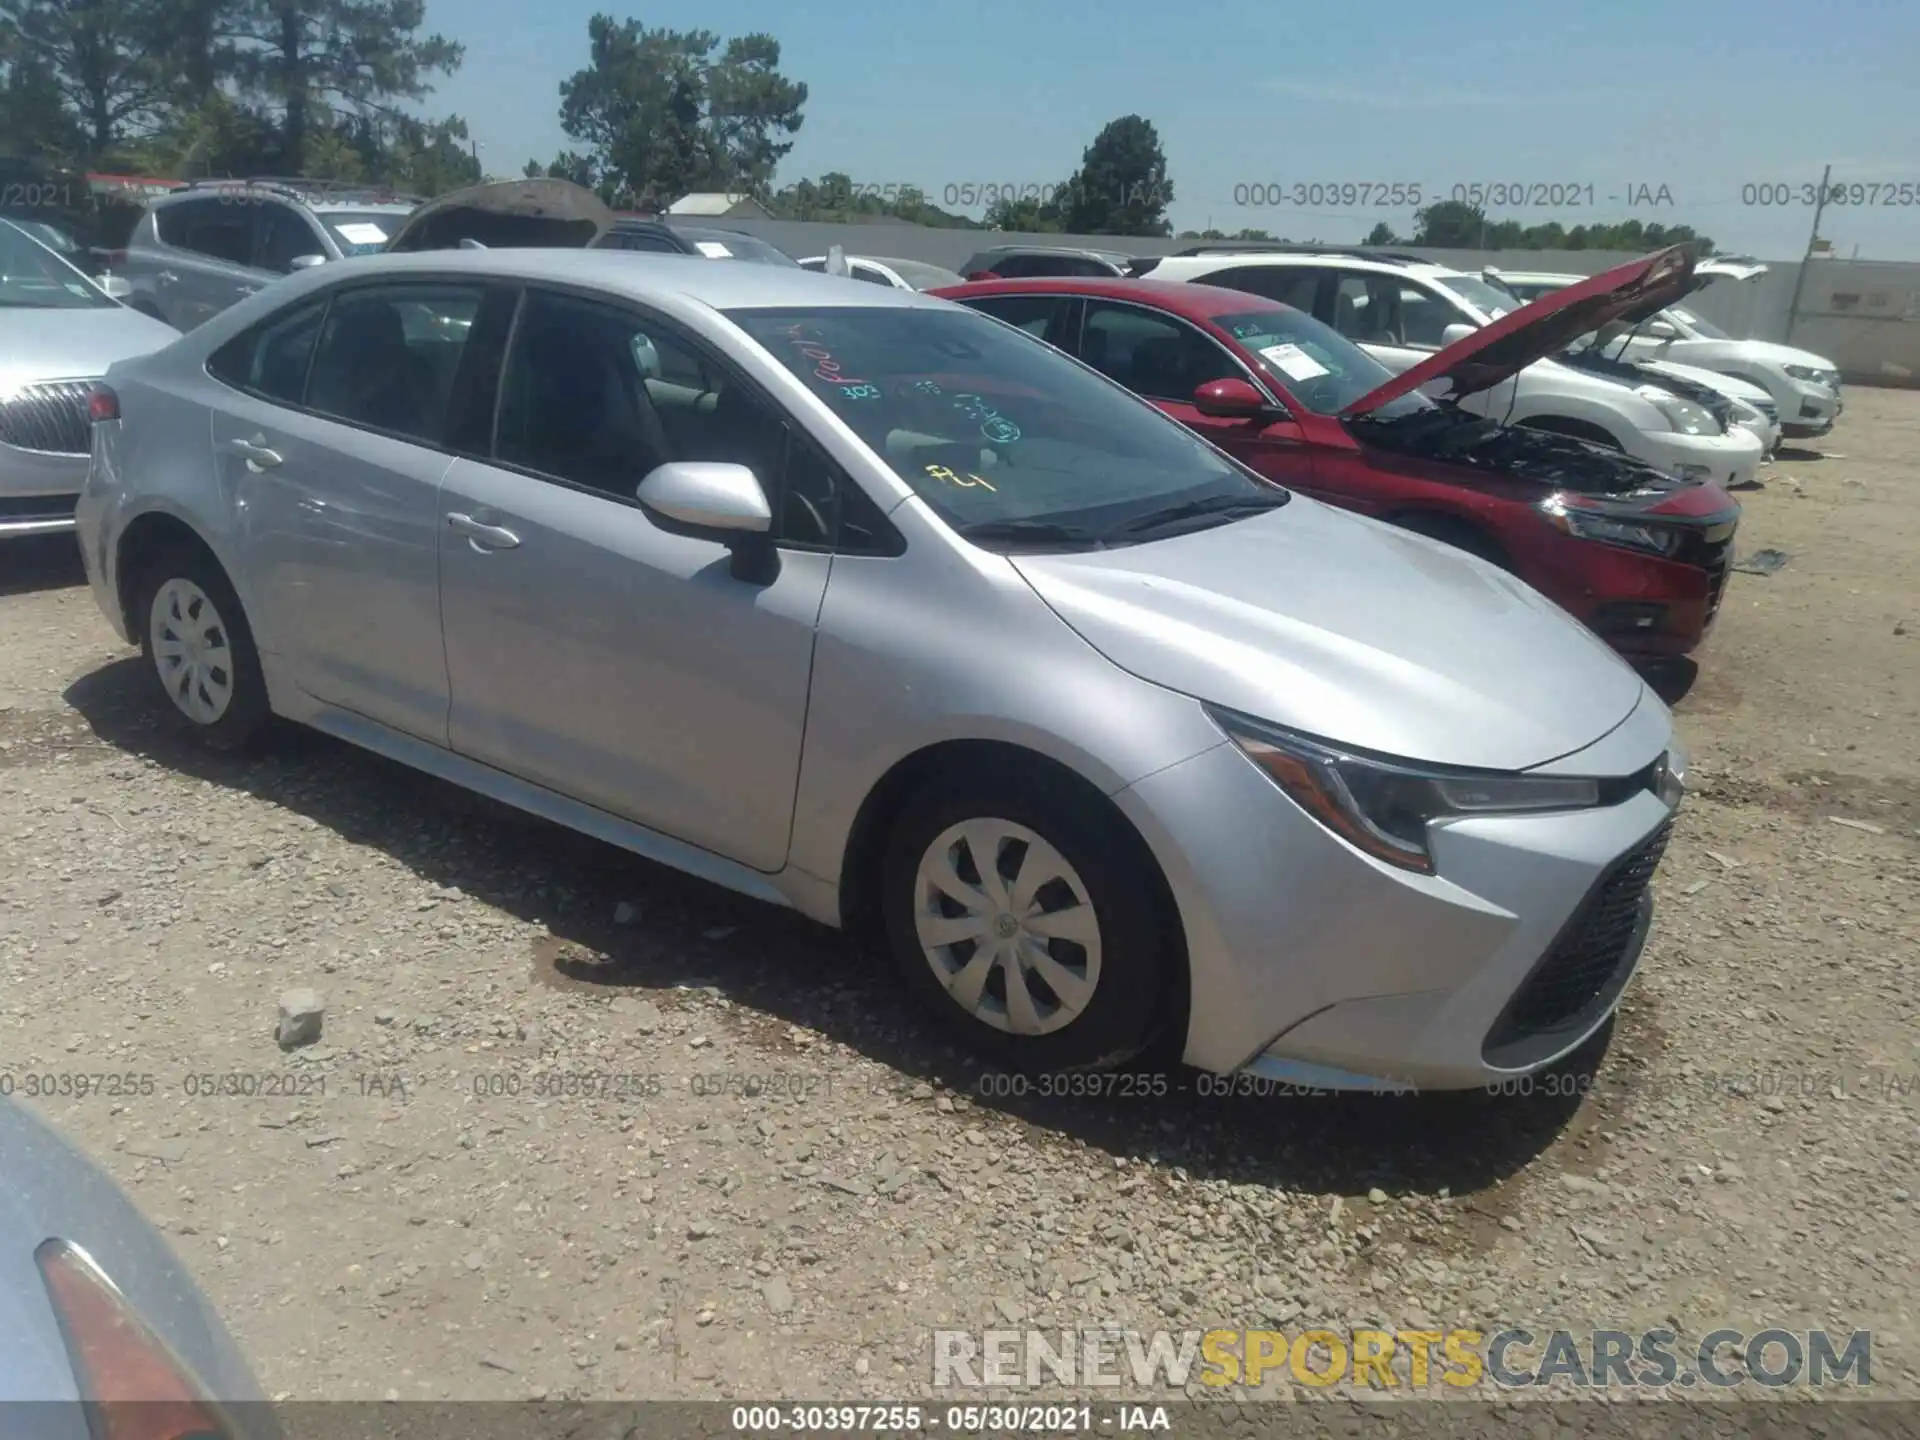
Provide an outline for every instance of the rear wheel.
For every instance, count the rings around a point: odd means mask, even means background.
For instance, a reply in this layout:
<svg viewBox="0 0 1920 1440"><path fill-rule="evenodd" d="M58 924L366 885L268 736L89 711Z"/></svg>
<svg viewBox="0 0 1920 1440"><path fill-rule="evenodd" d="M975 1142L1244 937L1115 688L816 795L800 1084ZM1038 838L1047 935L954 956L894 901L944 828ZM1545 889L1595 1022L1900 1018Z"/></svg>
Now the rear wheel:
<svg viewBox="0 0 1920 1440"><path fill-rule="evenodd" d="M222 752L240 750L258 735L269 717L266 687L254 643L237 595L217 561L203 549L182 546L161 552L144 566L133 609L145 660L174 717L207 748Z"/></svg>
<svg viewBox="0 0 1920 1440"><path fill-rule="evenodd" d="M970 1045L1024 1069L1101 1069L1124 1063L1151 1043L1168 1008L1162 1004L1170 935L1156 899L1161 889L1149 857L1118 814L1098 813L1104 801L1048 776L1010 776L970 770L938 777L909 799L892 829L882 873L882 909L889 947L909 986L938 1019Z"/></svg>

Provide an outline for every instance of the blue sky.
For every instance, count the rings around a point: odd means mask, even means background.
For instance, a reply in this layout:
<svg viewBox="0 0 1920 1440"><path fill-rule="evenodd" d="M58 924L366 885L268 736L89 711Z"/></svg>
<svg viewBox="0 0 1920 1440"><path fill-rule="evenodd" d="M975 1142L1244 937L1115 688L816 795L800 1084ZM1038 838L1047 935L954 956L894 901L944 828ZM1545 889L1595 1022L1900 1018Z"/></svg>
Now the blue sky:
<svg viewBox="0 0 1920 1440"><path fill-rule="evenodd" d="M1615 0L1608 4L1290 0L969 0L936 4L795 5L789 0L668 0L634 12L605 0L428 0L428 26L467 44L466 62L429 105L467 117L489 173L508 175L569 145L558 123L558 82L586 62L586 22L597 8L669 28L771 33L783 43L783 71L811 87L804 123L778 182L838 169L864 185L917 184L939 204L948 186L1059 182L1106 120L1136 111L1158 126L1177 197L1169 213L1179 228L1259 226L1296 240L1356 241L1379 219L1407 234L1411 206L1329 202L1249 207L1264 186L1420 184L1427 198L1476 182L1577 187L1583 205L1494 210L1529 222L1627 219L1691 224L1725 247L1785 260L1805 248L1813 211L1795 194L1746 186L1812 187L1829 161L1836 180L1881 187L1878 206L1829 207L1822 229L1840 255L1920 260L1920 9L1912 0L1829 0L1823 5Z"/></svg>

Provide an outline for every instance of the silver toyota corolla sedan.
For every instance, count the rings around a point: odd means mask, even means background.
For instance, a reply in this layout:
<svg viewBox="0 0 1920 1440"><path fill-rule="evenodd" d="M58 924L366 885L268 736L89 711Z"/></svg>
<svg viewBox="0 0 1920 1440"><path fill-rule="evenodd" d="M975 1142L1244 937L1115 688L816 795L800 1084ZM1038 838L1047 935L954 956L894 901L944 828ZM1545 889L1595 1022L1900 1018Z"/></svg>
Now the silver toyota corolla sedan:
<svg viewBox="0 0 1920 1440"><path fill-rule="evenodd" d="M1471 1086L1548 1064L1603 1025L1636 967L1683 769L1668 710L1603 644L1523 583L1456 550L1277 489L1100 375L1001 322L917 293L696 258L532 249L386 255L288 277L155 356L115 365L96 406L93 465L78 515L97 600L120 633L143 647L163 703L214 747L240 745L274 713L830 925L874 924L911 986L973 1041L1014 1063L1046 1069L1115 1065L1174 1025L1193 1066L1321 1086Z"/></svg>
<svg viewBox="0 0 1920 1440"><path fill-rule="evenodd" d="M121 305L62 257L11 222L0 220L0 538L72 530L74 502L87 473L89 442L88 396L93 384L113 361L161 348L179 336L172 327Z"/></svg>
<svg viewBox="0 0 1920 1440"><path fill-rule="evenodd" d="M174 1436L210 1440L274 1440L280 1428L229 1333L165 1242L105 1173L45 1124L12 1101L0 1098L0 1411L9 1440L96 1440L103 1436Z"/></svg>

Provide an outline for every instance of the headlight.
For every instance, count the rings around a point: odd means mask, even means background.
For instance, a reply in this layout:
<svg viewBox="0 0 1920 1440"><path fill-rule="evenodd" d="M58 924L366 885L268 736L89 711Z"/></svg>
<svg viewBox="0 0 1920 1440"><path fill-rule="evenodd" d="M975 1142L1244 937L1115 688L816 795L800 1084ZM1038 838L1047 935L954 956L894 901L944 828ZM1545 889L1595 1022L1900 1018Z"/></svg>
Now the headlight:
<svg viewBox="0 0 1920 1440"><path fill-rule="evenodd" d="M1669 557L1677 552L1683 542L1680 533L1669 527L1607 514L1570 503L1565 495L1556 494L1538 503L1537 509L1551 526L1573 537L1617 545Z"/></svg>
<svg viewBox="0 0 1920 1440"><path fill-rule="evenodd" d="M1787 375L1800 381L1818 384L1837 390L1839 381L1838 372L1830 369L1796 365L1787 365L1782 367Z"/></svg>
<svg viewBox="0 0 1920 1440"><path fill-rule="evenodd" d="M1277 786L1324 826L1369 855L1408 870L1431 874L1435 868L1428 844L1428 826L1435 821L1471 815L1576 810L1601 804L1601 781L1592 779L1429 768L1358 755L1297 735L1243 715L1210 707L1209 713L1234 743L1272 779Z"/></svg>
<svg viewBox="0 0 1920 1440"><path fill-rule="evenodd" d="M1675 430L1681 433L1700 435L1716 435L1722 433L1719 424L1707 410L1695 403L1656 386L1638 386L1634 392L1661 413Z"/></svg>

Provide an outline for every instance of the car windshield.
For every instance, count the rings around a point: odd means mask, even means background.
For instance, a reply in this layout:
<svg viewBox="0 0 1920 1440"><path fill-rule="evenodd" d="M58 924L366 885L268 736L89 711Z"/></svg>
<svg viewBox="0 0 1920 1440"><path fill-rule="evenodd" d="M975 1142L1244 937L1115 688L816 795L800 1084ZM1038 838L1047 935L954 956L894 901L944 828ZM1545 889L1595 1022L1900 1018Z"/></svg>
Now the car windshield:
<svg viewBox="0 0 1920 1440"><path fill-rule="evenodd" d="M1001 530L1105 532L1179 505L1276 504L1286 493L1255 477L1146 403L1052 349L1009 327L959 307L904 306L734 310L727 315L805 384L944 520L963 531L983 524Z"/></svg>
<svg viewBox="0 0 1920 1440"><path fill-rule="evenodd" d="M377 212L329 212L319 217L344 256L353 256L380 252L400 227L406 217L395 213Z"/></svg>
<svg viewBox="0 0 1920 1440"><path fill-rule="evenodd" d="M732 231L674 226L675 232L695 245L699 252L711 258L738 260L790 268L800 268L797 261L772 245L751 235Z"/></svg>
<svg viewBox="0 0 1920 1440"><path fill-rule="evenodd" d="M1714 340L1727 340L1732 338L1727 332L1701 317L1697 313L1679 306L1672 306L1664 313L1664 317L1676 322L1695 338Z"/></svg>
<svg viewBox="0 0 1920 1440"><path fill-rule="evenodd" d="M0 220L0 308L27 309L72 309L111 308L116 304L69 263L10 223Z"/></svg>
<svg viewBox="0 0 1920 1440"><path fill-rule="evenodd" d="M1293 308L1277 305L1272 308L1213 317L1212 323L1234 337L1286 393L1316 414L1336 415L1390 379L1391 371L1332 328ZM1383 413L1392 414L1428 407L1433 403L1415 391L1388 404Z"/></svg>
<svg viewBox="0 0 1920 1440"><path fill-rule="evenodd" d="M1448 275L1434 282L1442 289L1477 313L1482 324L1497 319L1517 308L1514 297L1502 289L1479 278L1465 275Z"/></svg>

